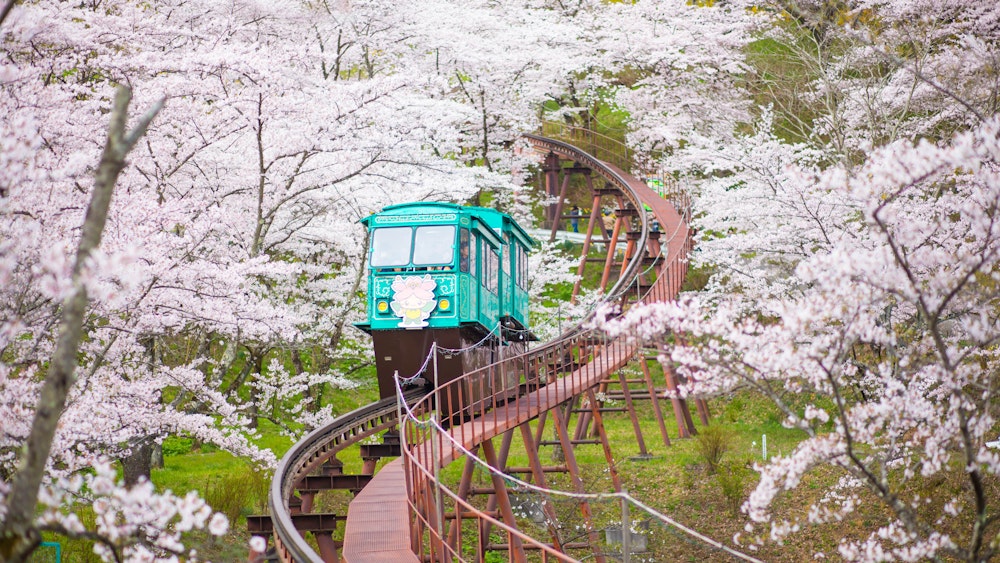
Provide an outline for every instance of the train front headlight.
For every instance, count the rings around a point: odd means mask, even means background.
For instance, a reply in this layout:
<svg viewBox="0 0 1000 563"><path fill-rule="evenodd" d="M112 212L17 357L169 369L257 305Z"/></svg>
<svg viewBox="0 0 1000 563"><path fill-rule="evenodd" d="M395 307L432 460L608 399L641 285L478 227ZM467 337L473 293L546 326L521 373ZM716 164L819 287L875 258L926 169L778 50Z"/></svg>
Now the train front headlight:
<svg viewBox="0 0 1000 563"><path fill-rule="evenodd" d="M449 300L445 298L443 298L439 300L439 309L443 311L446 311L450 309L451 304Z"/></svg>
<svg viewBox="0 0 1000 563"><path fill-rule="evenodd" d="M383 300L379 300L376 305L376 308L379 313L383 313L383 314L387 312L389 308L389 306L387 302Z"/></svg>

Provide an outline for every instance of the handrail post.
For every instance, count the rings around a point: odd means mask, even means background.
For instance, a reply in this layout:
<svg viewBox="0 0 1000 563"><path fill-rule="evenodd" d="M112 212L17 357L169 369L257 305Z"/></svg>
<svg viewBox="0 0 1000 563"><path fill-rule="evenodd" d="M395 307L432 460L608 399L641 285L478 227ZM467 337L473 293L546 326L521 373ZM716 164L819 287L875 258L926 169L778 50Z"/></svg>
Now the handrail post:
<svg viewBox="0 0 1000 563"><path fill-rule="evenodd" d="M430 352L432 356L433 381L435 405L439 415L440 420L443 409L440 399L439 382L437 355L437 344L436 340L431 343L431 348Z"/></svg>
<svg viewBox="0 0 1000 563"><path fill-rule="evenodd" d="M623 563L630 563L631 541L631 523L628 500L624 491L620 498L622 518L622 550L623 554L622 559Z"/></svg>
<svg viewBox="0 0 1000 563"><path fill-rule="evenodd" d="M443 501L441 492L440 469L440 450L437 439L431 435L431 461L433 469L434 479L434 520L435 530L437 537L431 542L433 551L435 546L437 547L442 561L448 561L450 558L445 555L443 523L444 519L444 514ZM429 428L432 433L437 434L434 413L432 413Z"/></svg>

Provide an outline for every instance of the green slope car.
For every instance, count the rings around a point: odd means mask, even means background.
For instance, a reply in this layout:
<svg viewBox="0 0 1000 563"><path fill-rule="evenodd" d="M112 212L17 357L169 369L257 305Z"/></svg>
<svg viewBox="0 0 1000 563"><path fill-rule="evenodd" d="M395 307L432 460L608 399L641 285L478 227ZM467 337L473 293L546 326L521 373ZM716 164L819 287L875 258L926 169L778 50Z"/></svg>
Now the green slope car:
<svg viewBox="0 0 1000 563"><path fill-rule="evenodd" d="M536 243L509 215L493 209L438 202L416 202L389 206L361 221L369 231L367 301L367 321L355 325L372 335L381 398L396 395L394 377L411 378L420 375L426 382L435 382L435 374L427 372L432 345L439 351L436 379L439 385L507 356L524 351L527 342L535 339L528 327L527 256ZM517 384L513 382L490 381L489 386Z"/></svg>

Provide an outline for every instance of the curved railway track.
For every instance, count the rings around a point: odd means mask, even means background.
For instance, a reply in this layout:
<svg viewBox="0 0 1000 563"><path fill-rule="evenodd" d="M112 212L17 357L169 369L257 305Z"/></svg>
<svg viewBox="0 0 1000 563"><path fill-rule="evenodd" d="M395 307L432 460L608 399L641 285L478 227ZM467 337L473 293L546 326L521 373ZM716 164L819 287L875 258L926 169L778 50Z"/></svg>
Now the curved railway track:
<svg viewBox="0 0 1000 563"><path fill-rule="evenodd" d="M373 435L394 428L398 422L398 404L394 397L367 405L340 417L330 424L314 431L292 446L278 465L269 492L269 501L276 550L282 561L322 561L298 531L293 521L289 500L307 476L321 468L324 462L334 457L339 452ZM416 400L421 394L410 394L408 400Z"/></svg>
<svg viewBox="0 0 1000 563"><path fill-rule="evenodd" d="M450 448L443 437L432 438L404 431L403 455L407 462L407 487L413 524L412 552L429 559L459 557L446 543L462 542L444 535L440 485L434 482L435 468L482 446L488 461L497 464L490 439L546 414L557 406L593 391L597 382L617 370L637 352L623 342L605 341L579 323L562 333L559 337L524 354L468 374L453 383L487 377L499 370L516 370L522 376L522 392L516 397L494 397L489 405L479 400L475 418L447 430ZM602 200L613 199L618 215L612 237L617 241L625 239L626 248L621 264L614 257L618 244L609 244L602 277L602 289L614 274L617 279L600 302L625 307L630 303L670 300L678 293L686 270L686 254L690 236L686 222L671 203L617 166L566 142L534 135L525 135L536 151L544 155L550 195L564 197L567 181L562 182L562 193L555 193L564 160L574 163L567 170L586 171L588 186L593 172L604 181L604 188L593 188L594 200L579 268L584 269L595 230L602 229L598 213ZM338 561L333 539L317 535L322 555L317 553L296 526L295 515L300 509L292 504L296 492L308 491L308 480L340 451L378 433L395 428L399 422L399 407L393 398L362 407L309 434L289 450L278 466L270 491L271 526L277 555L281 561ZM405 399L418 413L432 408L429 393L423 400L411 394ZM480 527L504 526L502 514L480 514ZM560 554L563 548L556 541L536 548L559 559L573 560ZM447 491L460 515L460 506L474 513L478 510L465 503L461 492ZM532 539L509 535L508 548L520 548ZM439 388L437 396L462 402L461 393ZM501 513L509 510L501 485L496 491ZM563 221L560 203L554 211L552 233ZM653 231L649 220L655 219L663 230ZM462 515L454 517L461 531ZM473 408L468 405L448 405L454 408ZM593 416L599 421L600 414L595 410Z"/></svg>

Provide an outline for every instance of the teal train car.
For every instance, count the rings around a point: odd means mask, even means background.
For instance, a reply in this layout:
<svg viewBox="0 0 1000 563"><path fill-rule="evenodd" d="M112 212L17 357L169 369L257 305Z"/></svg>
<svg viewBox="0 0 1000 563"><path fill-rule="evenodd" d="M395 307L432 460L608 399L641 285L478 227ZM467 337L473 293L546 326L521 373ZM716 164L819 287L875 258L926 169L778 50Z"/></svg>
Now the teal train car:
<svg viewBox="0 0 1000 563"><path fill-rule="evenodd" d="M389 206L361 221L369 231L367 301L367 321L355 325L372 335L381 398L395 395L394 375L410 378L429 364L425 362L433 343L440 349L436 377L439 384L498 360L500 355L523 352L527 341L534 340L528 324L528 253L537 243L508 215L493 209L438 202L417 202ZM498 385L516 387L516 382L479 382L480 391L469 391L471 397ZM424 372L421 377L432 383L436 374Z"/></svg>

